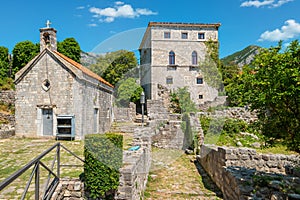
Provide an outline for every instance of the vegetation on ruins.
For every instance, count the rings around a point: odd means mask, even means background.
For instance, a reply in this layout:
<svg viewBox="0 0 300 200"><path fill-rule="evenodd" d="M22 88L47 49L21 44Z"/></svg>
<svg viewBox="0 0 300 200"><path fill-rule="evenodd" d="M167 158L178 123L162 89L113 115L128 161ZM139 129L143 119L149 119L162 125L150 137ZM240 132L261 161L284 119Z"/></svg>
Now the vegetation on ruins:
<svg viewBox="0 0 300 200"><path fill-rule="evenodd" d="M282 48L282 42L279 42L278 46L267 49L263 49L255 58L250 67L244 67L242 74L237 75L234 82L233 82L226 87L229 100L231 105L249 105L250 109L256 111L258 115L258 123L257 127L265 137L265 140L268 145L273 145L278 142L283 142L289 149L300 152L300 86L300 46L297 40L290 43L288 47L284 50Z"/></svg>
<svg viewBox="0 0 300 200"><path fill-rule="evenodd" d="M143 88L138 84L137 83L135 78L129 78L125 80L121 80L117 89L117 93L116 100L118 106L121 106L128 107L129 103L131 102L138 103L139 99L140 101L140 96L143 90Z"/></svg>

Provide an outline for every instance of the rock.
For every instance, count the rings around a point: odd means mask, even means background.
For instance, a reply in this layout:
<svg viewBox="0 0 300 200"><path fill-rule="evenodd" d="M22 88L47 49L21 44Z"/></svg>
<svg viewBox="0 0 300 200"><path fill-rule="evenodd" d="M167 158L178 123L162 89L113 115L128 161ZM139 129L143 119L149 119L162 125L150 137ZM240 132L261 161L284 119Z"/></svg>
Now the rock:
<svg viewBox="0 0 300 200"><path fill-rule="evenodd" d="M239 141L235 144L239 147L243 147L243 144Z"/></svg>
<svg viewBox="0 0 300 200"><path fill-rule="evenodd" d="M288 194L288 200L300 200L300 194Z"/></svg>
<svg viewBox="0 0 300 200"><path fill-rule="evenodd" d="M256 142L250 145L255 148L260 148L261 146L262 145L258 142Z"/></svg>

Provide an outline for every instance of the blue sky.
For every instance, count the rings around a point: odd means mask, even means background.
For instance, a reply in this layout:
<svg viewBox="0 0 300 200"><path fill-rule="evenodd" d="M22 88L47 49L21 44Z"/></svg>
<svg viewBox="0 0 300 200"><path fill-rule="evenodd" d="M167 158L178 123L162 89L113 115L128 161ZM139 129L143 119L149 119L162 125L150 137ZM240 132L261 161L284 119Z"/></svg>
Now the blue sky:
<svg viewBox="0 0 300 200"><path fill-rule="evenodd" d="M39 28L45 27L45 23L48 19L52 22L51 26L58 30L57 35L59 42L69 37L74 37L79 43L83 51L90 52L112 51L120 49L136 50L149 21L166 22L216 23L220 22L221 26L219 30L220 52L220 58L224 57L242 49L251 44L268 47L277 45L279 40L283 40L284 44L288 44L291 40L299 39L300 33L300 4L299 0L186 0L162 0L125 0L119 1L97 0L52 0L48 1L28 0L10 0L1 2L0 13L0 46L8 47L11 52L16 43L27 40L29 40L35 43L39 42Z"/></svg>

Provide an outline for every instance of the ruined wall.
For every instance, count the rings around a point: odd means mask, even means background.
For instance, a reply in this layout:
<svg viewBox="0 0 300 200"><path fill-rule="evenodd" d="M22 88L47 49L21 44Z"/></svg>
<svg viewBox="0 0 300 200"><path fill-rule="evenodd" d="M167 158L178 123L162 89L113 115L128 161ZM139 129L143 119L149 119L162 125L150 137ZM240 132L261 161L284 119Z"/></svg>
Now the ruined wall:
<svg viewBox="0 0 300 200"><path fill-rule="evenodd" d="M203 145L201 149L201 154L197 158L197 159L223 193L224 199L233 200L249 199L255 197L264 198L268 199L274 194L274 190L272 190L272 186L264 188L264 191L258 191L254 195L253 176L255 175L259 177L267 176L271 173L279 176L283 179L288 179L288 176L285 177L285 167L295 162L299 161L299 156L291 155L258 154L254 149L226 147L218 147ZM300 184L300 178L295 177L293 182L288 185L292 188L294 184Z"/></svg>
<svg viewBox="0 0 300 200"><path fill-rule="evenodd" d="M113 110L114 116L114 121L119 122L131 122L135 120L136 114L136 105L132 102L131 101L128 108L126 108L114 106Z"/></svg>
<svg viewBox="0 0 300 200"><path fill-rule="evenodd" d="M4 113L0 113L0 120L5 123L0 124L0 139L8 138L15 135L15 118L14 114L5 113L4 111ZM6 91L2 90L4 91L0 91L0 103L2 104L11 105L13 106L15 102L15 91L11 90Z"/></svg>
<svg viewBox="0 0 300 200"><path fill-rule="evenodd" d="M135 130L134 135L134 139L132 145L135 146L140 146L139 150L133 151L127 150L123 151L123 166L120 170L120 184L117 192L114 199L121 200L131 200L140 199L143 195L143 193L146 188L147 181L150 168L151 164L151 128L140 128Z"/></svg>

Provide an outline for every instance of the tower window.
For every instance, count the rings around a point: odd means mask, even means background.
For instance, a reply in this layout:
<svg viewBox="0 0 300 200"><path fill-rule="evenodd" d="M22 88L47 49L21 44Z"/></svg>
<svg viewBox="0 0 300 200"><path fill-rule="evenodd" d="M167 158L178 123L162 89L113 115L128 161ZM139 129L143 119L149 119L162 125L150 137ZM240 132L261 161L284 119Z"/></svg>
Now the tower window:
<svg viewBox="0 0 300 200"><path fill-rule="evenodd" d="M194 51L192 53L192 65L197 65L198 61L198 57L197 59L198 55L197 57L197 53L198 52Z"/></svg>
<svg viewBox="0 0 300 200"><path fill-rule="evenodd" d="M171 77L167 77L166 80L166 84L173 84L173 78Z"/></svg>
<svg viewBox="0 0 300 200"><path fill-rule="evenodd" d="M203 84L203 78L201 77L197 77L196 79L196 83L199 84Z"/></svg>
<svg viewBox="0 0 300 200"><path fill-rule="evenodd" d="M172 51L170 51L169 54L169 65L175 65L175 53Z"/></svg>
<svg viewBox="0 0 300 200"><path fill-rule="evenodd" d="M203 99L203 95L201 93L198 98L201 99Z"/></svg>
<svg viewBox="0 0 300 200"><path fill-rule="evenodd" d="M184 39L188 39L188 34L189 33L185 32L181 34L181 38Z"/></svg>
<svg viewBox="0 0 300 200"><path fill-rule="evenodd" d="M198 39L205 39L205 33L198 33Z"/></svg>
<svg viewBox="0 0 300 200"><path fill-rule="evenodd" d="M166 39L170 39L171 35L171 33L169 32L164 32L164 38Z"/></svg>

